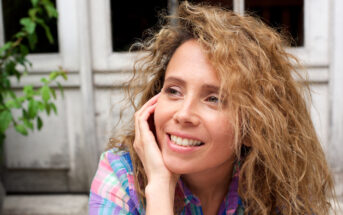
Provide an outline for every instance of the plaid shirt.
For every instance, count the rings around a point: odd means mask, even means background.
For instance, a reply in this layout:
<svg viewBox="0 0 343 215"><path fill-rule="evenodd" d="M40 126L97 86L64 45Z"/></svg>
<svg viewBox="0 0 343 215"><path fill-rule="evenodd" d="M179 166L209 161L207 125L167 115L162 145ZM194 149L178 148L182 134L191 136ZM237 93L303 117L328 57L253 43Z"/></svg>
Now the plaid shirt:
<svg viewBox="0 0 343 215"><path fill-rule="evenodd" d="M145 214L145 210L140 203L134 186L133 168L130 156L128 152L117 152L113 149L102 154L100 159L99 166L91 186L89 204L89 215L107 215L136 214ZM235 164L234 172L228 193L220 207L218 215L244 215L244 209L240 198L237 191L238 187L238 168ZM199 199L194 195L190 191L180 179L177 186L176 195L181 195L184 199L184 207L181 213L182 215L203 214Z"/></svg>

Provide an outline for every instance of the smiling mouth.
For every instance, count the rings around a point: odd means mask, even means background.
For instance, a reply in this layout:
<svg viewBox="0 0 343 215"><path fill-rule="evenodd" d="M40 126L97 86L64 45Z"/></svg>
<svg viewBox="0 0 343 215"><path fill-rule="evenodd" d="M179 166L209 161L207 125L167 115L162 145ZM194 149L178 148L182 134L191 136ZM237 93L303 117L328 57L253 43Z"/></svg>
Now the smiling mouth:
<svg viewBox="0 0 343 215"><path fill-rule="evenodd" d="M198 140L191 139L185 138L181 138L181 137L169 134L168 135L171 141L175 144L180 146L191 147L204 145L204 143Z"/></svg>

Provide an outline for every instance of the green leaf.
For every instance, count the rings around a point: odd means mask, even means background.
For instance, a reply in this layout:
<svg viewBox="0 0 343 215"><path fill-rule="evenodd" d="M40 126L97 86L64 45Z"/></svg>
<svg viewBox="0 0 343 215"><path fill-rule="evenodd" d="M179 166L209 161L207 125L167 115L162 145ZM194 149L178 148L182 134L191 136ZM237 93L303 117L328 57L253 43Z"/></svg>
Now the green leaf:
<svg viewBox="0 0 343 215"><path fill-rule="evenodd" d="M45 23L44 19L43 19L36 17L35 20L36 23L41 25Z"/></svg>
<svg viewBox="0 0 343 215"><path fill-rule="evenodd" d="M57 84L62 96L63 99L64 97L64 90L62 86L58 81Z"/></svg>
<svg viewBox="0 0 343 215"><path fill-rule="evenodd" d="M39 131L42 127L43 125L43 121L42 120L38 115L37 120L37 127Z"/></svg>
<svg viewBox="0 0 343 215"><path fill-rule="evenodd" d="M28 48L26 45L20 44L20 51L23 56L25 56L29 53L29 49Z"/></svg>
<svg viewBox="0 0 343 215"><path fill-rule="evenodd" d="M6 110L1 112L0 113L0 132L1 134L5 133L6 130L10 124L12 120L12 115L10 111Z"/></svg>
<svg viewBox="0 0 343 215"><path fill-rule="evenodd" d="M14 99L16 99L16 94L12 91L9 92L11 98Z"/></svg>
<svg viewBox="0 0 343 215"><path fill-rule="evenodd" d="M49 76L49 80L52 81L56 79L59 75L58 72L54 71L55 72L51 72Z"/></svg>
<svg viewBox="0 0 343 215"><path fill-rule="evenodd" d="M33 20L27 17L25 18L20 19L20 24L24 26L24 30L27 32L29 33L27 34L33 34L35 32L36 24Z"/></svg>
<svg viewBox="0 0 343 215"><path fill-rule="evenodd" d="M5 71L8 75L9 76L15 76L17 79L17 81L20 81L21 76L22 78L23 73L19 72L16 67L16 65L19 63L15 61L15 59L13 59L13 60L7 61L5 67Z"/></svg>
<svg viewBox="0 0 343 215"><path fill-rule="evenodd" d="M11 88L11 84L10 80L9 80L6 78L4 78L3 83L4 88L10 89Z"/></svg>
<svg viewBox="0 0 343 215"><path fill-rule="evenodd" d="M9 76L12 76L18 74L16 73L22 74L20 73L16 70L16 63L14 61L10 61L6 63L5 68L5 69Z"/></svg>
<svg viewBox="0 0 343 215"><path fill-rule="evenodd" d="M24 119L23 121L25 126L28 128L30 128L32 131L34 128L33 123L29 120L28 119Z"/></svg>
<svg viewBox="0 0 343 215"><path fill-rule="evenodd" d="M44 111L45 110L45 106L43 102L38 101L37 104L38 108L40 111Z"/></svg>
<svg viewBox="0 0 343 215"><path fill-rule="evenodd" d="M8 50L12 45L12 42L8 42L4 44L0 49L0 55L4 52Z"/></svg>
<svg viewBox="0 0 343 215"><path fill-rule="evenodd" d="M48 102L48 101L50 98L50 88L46 85L42 87L40 91L42 98L44 102Z"/></svg>
<svg viewBox="0 0 343 215"><path fill-rule="evenodd" d="M49 83L47 82L49 81L45 78L41 78L41 80L40 81L45 84Z"/></svg>
<svg viewBox="0 0 343 215"><path fill-rule="evenodd" d="M68 78L66 72L62 71L61 74L64 80L67 80Z"/></svg>
<svg viewBox="0 0 343 215"><path fill-rule="evenodd" d="M54 103L50 103L51 108L57 116L57 114L58 114L56 106Z"/></svg>
<svg viewBox="0 0 343 215"><path fill-rule="evenodd" d="M17 124L15 127L16 131L23 135L26 135L24 136L28 135L28 133L26 127L22 124Z"/></svg>
<svg viewBox="0 0 343 215"><path fill-rule="evenodd" d="M32 5L35 7L38 5L39 0L31 0Z"/></svg>
<svg viewBox="0 0 343 215"><path fill-rule="evenodd" d="M54 39L51 32L49 27L43 23L41 25L44 29L45 30L45 34L47 38L48 39L50 44L53 44L54 43Z"/></svg>
<svg viewBox="0 0 343 215"><path fill-rule="evenodd" d="M18 108L16 106L16 103L17 105L16 100L10 100L6 102L5 105L8 109Z"/></svg>
<svg viewBox="0 0 343 215"><path fill-rule="evenodd" d="M10 109L15 108L19 109L20 107L21 109L21 103L18 98L15 98L15 99L7 101L5 104L6 107Z"/></svg>
<svg viewBox="0 0 343 215"><path fill-rule="evenodd" d="M50 1L45 1L44 5L45 9L48 14L49 18L57 18L58 14L57 11L54 6Z"/></svg>
<svg viewBox="0 0 343 215"><path fill-rule="evenodd" d="M34 96L34 92L33 87L32 85L26 85L23 90L23 93L27 96L25 97L30 97Z"/></svg>
<svg viewBox="0 0 343 215"><path fill-rule="evenodd" d="M18 64L22 65L24 67L23 70L24 68L23 74L25 74L26 76L27 72L27 68L29 64L27 58L26 60L26 55L19 55L14 59L16 60ZM24 49L23 51L25 51Z"/></svg>
<svg viewBox="0 0 343 215"><path fill-rule="evenodd" d="M28 113L30 118L32 119L36 117L37 113L39 108L37 102L34 100L32 98L29 102L28 107Z"/></svg>
<svg viewBox="0 0 343 215"><path fill-rule="evenodd" d="M38 9L36 8L31 8L28 13L31 19L32 18L34 21L36 19L36 15L38 11Z"/></svg>
<svg viewBox="0 0 343 215"><path fill-rule="evenodd" d="M22 111L22 115L21 120L29 119L30 117L29 118L29 114L23 107Z"/></svg>
<svg viewBox="0 0 343 215"><path fill-rule="evenodd" d="M45 108L47 115L50 115L51 110L51 106L47 103L45 104Z"/></svg>
<svg viewBox="0 0 343 215"><path fill-rule="evenodd" d="M54 89L52 88L50 88L50 91L54 99L56 99L56 93Z"/></svg>
<svg viewBox="0 0 343 215"><path fill-rule="evenodd" d="M15 38L21 38L26 36L26 34L22 31L19 32L15 34Z"/></svg>
<svg viewBox="0 0 343 215"><path fill-rule="evenodd" d="M21 104L26 101L26 97L22 96L21 97L17 97L17 99L16 100Z"/></svg>
<svg viewBox="0 0 343 215"><path fill-rule="evenodd" d="M27 37L27 38L29 42L30 49L33 50L35 47L38 41L37 35L35 34L29 34Z"/></svg>

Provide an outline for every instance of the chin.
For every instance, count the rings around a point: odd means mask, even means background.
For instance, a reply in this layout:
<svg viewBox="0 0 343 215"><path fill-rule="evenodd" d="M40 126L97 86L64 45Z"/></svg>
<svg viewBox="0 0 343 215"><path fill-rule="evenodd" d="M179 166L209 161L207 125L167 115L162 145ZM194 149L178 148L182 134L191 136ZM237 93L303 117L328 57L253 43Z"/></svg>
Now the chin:
<svg viewBox="0 0 343 215"><path fill-rule="evenodd" d="M170 172L180 175L183 174L189 174L198 170L194 169L195 165L193 165L188 161L183 161L177 158L175 158L168 156L164 156L163 155L164 163Z"/></svg>

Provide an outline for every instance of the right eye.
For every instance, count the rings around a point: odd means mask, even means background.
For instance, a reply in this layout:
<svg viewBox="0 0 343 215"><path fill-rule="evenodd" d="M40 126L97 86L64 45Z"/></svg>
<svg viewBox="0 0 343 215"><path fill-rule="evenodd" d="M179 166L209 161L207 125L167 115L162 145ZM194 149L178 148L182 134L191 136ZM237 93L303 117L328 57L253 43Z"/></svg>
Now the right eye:
<svg viewBox="0 0 343 215"><path fill-rule="evenodd" d="M165 92L166 94L176 96L181 95L181 94L176 88L172 87L167 87L165 90Z"/></svg>

